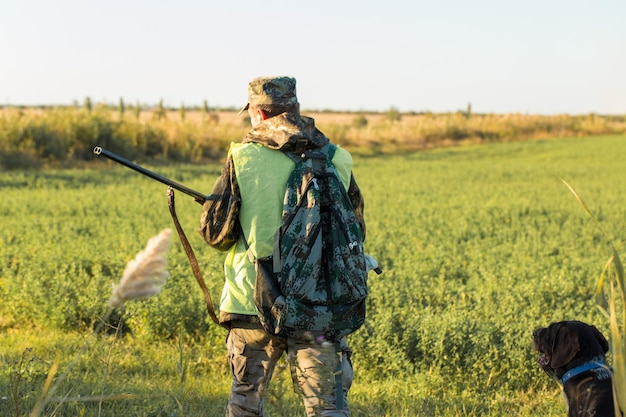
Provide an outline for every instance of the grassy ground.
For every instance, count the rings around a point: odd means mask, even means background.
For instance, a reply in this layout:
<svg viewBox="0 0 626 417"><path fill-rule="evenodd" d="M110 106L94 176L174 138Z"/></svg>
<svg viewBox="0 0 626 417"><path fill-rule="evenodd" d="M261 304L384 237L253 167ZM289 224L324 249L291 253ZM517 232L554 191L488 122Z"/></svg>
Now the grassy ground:
<svg viewBox="0 0 626 417"><path fill-rule="evenodd" d="M3 332L0 360L8 368L0 380L0 416L28 415L40 398L48 372L58 363L58 379L66 369L72 369L65 382L59 385L50 405L43 411L41 415L75 416L201 416L212 417L223 416L229 392L230 377L227 369L224 349L209 349L217 357L207 357L207 346L194 344L158 341L146 342L130 338L115 340L111 337L96 338L76 333L63 333L36 329ZM351 413L356 416L387 416L391 417L428 416L562 416L565 412L565 406L557 384L540 392L521 392L511 397L496 395L486 400L466 391L458 384L451 384L432 374L415 374L402 377L369 380L358 377L359 367L366 366L356 359L357 376L350 397ZM304 416L299 399L293 392L286 362L281 361L268 397L266 407L271 416ZM76 353L85 347L89 347L81 356Z"/></svg>
<svg viewBox="0 0 626 417"><path fill-rule="evenodd" d="M564 178L579 192L622 251L624 244L626 183L623 168L626 140L622 135L472 146L384 156L355 158L355 173L366 200L368 231L366 250L382 264L384 274L371 277L367 325L350 337L356 377L350 396L353 416L564 416L566 408L558 386L539 370L531 343L531 330L558 320L575 318L593 323L607 335L608 322L595 306L594 296L598 277L610 253L604 238L558 178ZM180 245L174 244L168 256L171 275L161 295L145 301L128 303L124 315L115 318L131 331L124 338L90 333L126 263L144 246L147 239L170 225L163 186L122 167L116 168L1 172L0 302L0 416L28 416L46 389L46 376L56 368L51 384L54 400L41 416L222 416L229 389L223 330L207 323L201 292L197 288ZM213 296L220 294L222 254L208 249L194 230L199 224L200 206L182 195L177 202L179 216L197 253ZM272 416L304 415L299 400L292 391L287 370L280 369L270 391L267 408ZM160 172L197 190L210 190L221 164L202 166L182 165L157 168Z"/></svg>

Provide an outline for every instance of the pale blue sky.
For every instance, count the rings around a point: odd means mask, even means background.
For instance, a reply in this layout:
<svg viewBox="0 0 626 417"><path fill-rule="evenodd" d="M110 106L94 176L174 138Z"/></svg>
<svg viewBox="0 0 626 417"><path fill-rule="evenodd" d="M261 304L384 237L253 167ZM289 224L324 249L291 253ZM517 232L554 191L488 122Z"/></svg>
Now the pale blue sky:
<svg viewBox="0 0 626 417"><path fill-rule="evenodd" d="M294 75L297 80L299 100L303 109L366 110L383 111L393 106L403 111L457 111L471 103L473 112L542 114L577 113L626 114L626 0L478 0L474 1L448 0L311 1L157 0L15 0L0 4L0 105L71 104L90 97L92 101L116 104L121 97L128 103L156 104L162 98L167 106L201 105L206 99L210 106L239 106L245 104L248 80L261 75Z"/></svg>

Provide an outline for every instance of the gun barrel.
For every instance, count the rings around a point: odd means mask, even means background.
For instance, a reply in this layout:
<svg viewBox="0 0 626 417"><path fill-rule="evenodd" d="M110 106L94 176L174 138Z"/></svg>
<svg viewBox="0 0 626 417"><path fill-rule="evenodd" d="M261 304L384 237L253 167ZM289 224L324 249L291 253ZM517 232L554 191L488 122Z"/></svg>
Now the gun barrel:
<svg viewBox="0 0 626 417"><path fill-rule="evenodd" d="M142 174L184 193L196 199L196 201L203 202L211 197L210 195L205 195L192 189L167 178L132 162L122 157L99 146L93 148L93 154L104 156L116 162L134 170Z"/></svg>

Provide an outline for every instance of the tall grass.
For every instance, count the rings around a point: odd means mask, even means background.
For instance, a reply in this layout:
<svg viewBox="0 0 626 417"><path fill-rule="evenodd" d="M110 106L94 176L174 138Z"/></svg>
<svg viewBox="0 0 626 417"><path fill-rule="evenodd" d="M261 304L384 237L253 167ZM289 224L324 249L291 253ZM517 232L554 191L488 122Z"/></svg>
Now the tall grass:
<svg viewBox="0 0 626 417"><path fill-rule="evenodd" d="M57 165L67 166L80 161L90 160L93 156L91 152L96 144L131 158L146 157L170 161L183 161L194 162L219 158L231 141L240 140L246 128L243 122L239 124L220 124L211 119L203 119L196 122L186 119L181 121L166 117L146 119L120 118L118 114L103 106L98 106L94 109L56 108L37 110L7 109L0 112L0 169L10 169Z"/></svg>
<svg viewBox="0 0 626 417"><path fill-rule="evenodd" d="M194 162L218 160L224 156L230 142L239 142L249 128L249 120L233 111L212 111L181 108L185 111L166 110L162 105L150 111L135 107L136 117L131 117L123 111L103 105L79 107L35 108L0 108L0 169L8 169L69 164L92 159L91 151L96 144L132 159L139 157L181 162ZM395 109L393 113L338 113L302 112L316 119L318 127L337 143L347 147L356 155L371 155L403 152L444 146L541 138L609 134L621 134L626 132L626 117L589 114L584 116L555 115L550 116L515 114L476 114L463 112L438 114L422 113L399 114Z"/></svg>
<svg viewBox="0 0 626 417"><path fill-rule="evenodd" d="M135 258L128 263L119 284L113 287L113 294L109 300L107 310L93 332L92 337L96 337L104 327L110 326L108 321L115 309L121 309L126 301L146 298L159 294L169 275L165 256L171 244L171 229L164 229L160 234L150 239L145 249L138 253ZM77 401L73 398L68 398L69 393L57 400L54 396L59 386L66 381L68 374L73 371L76 365L82 356L91 346L92 339L88 338L82 347L67 366L63 374L55 378L59 363L54 363L49 372L39 397L29 416L38 417L43 413L50 403L59 403L50 414L54 415L61 404L70 401ZM89 397L88 401L98 401L99 417L104 399L111 400L119 400L127 397L123 395L106 396L99 395ZM106 367L104 378L105 386L109 375L110 357L115 343L111 343L105 363ZM13 395L13 401L16 406L16 417L20 417L20 410L21 398L17 395ZM115 339L119 335L121 326L117 325L115 329ZM85 401L84 397L77 400ZM19 386L19 382L14 385Z"/></svg>
<svg viewBox="0 0 626 417"><path fill-rule="evenodd" d="M605 315L609 321L610 337L610 349L613 366L613 383L616 399L622 412L626 411L626 298L624 274L624 268L619 256L618 252L613 243L613 238L605 232L600 222L573 187L564 180L562 180L602 232L611 250L611 254L599 278L596 294L596 301L599 308ZM616 406L616 417L622 416Z"/></svg>

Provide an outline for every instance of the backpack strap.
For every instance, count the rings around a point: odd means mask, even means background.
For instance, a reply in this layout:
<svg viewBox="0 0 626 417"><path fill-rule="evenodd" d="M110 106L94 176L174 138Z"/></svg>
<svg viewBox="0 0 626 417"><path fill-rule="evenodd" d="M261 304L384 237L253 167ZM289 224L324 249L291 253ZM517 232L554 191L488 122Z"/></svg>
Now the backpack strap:
<svg viewBox="0 0 626 417"><path fill-rule="evenodd" d="M295 175L298 164L304 160L311 159L313 168L313 172L321 172L321 161L326 160L329 164L334 155L337 146L329 142L321 148L298 151L297 147L295 152L293 151L283 151L284 155L290 158L294 163L294 170L291 175ZM275 235L273 251L273 273L279 273L282 269L282 261L280 257L280 240ZM276 234L280 234L280 227Z"/></svg>
<svg viewBox="0 0 626 417"><path fill-rule="evenodd" d="M331 143L329 143L321 149L324 151L324 149L327 149L327 155L328 161L332 161L333 158L336 150L337 148L337 146Z"/></svg>
<svg viewBox="0 0 626 417"><path fill-rule="evenodd" d="M321 148L304 150L300 152L296 150L297 151L283 151L283 153L291 159L296 164L297 164L304 159L322 160L325 159L332 160L335 152L336 145L329 143Z"/></svg>
<svg viewBox="0 0 626 417"><path fill-rule="evenodd" d="M254 254L253 254L246 237L244 233L243 228L239 220L238 219L236 223L239 230L240 235L243 241L244 245L246 249L246 253L250 261L253 263L256 261L256 258Z"/></svg>

